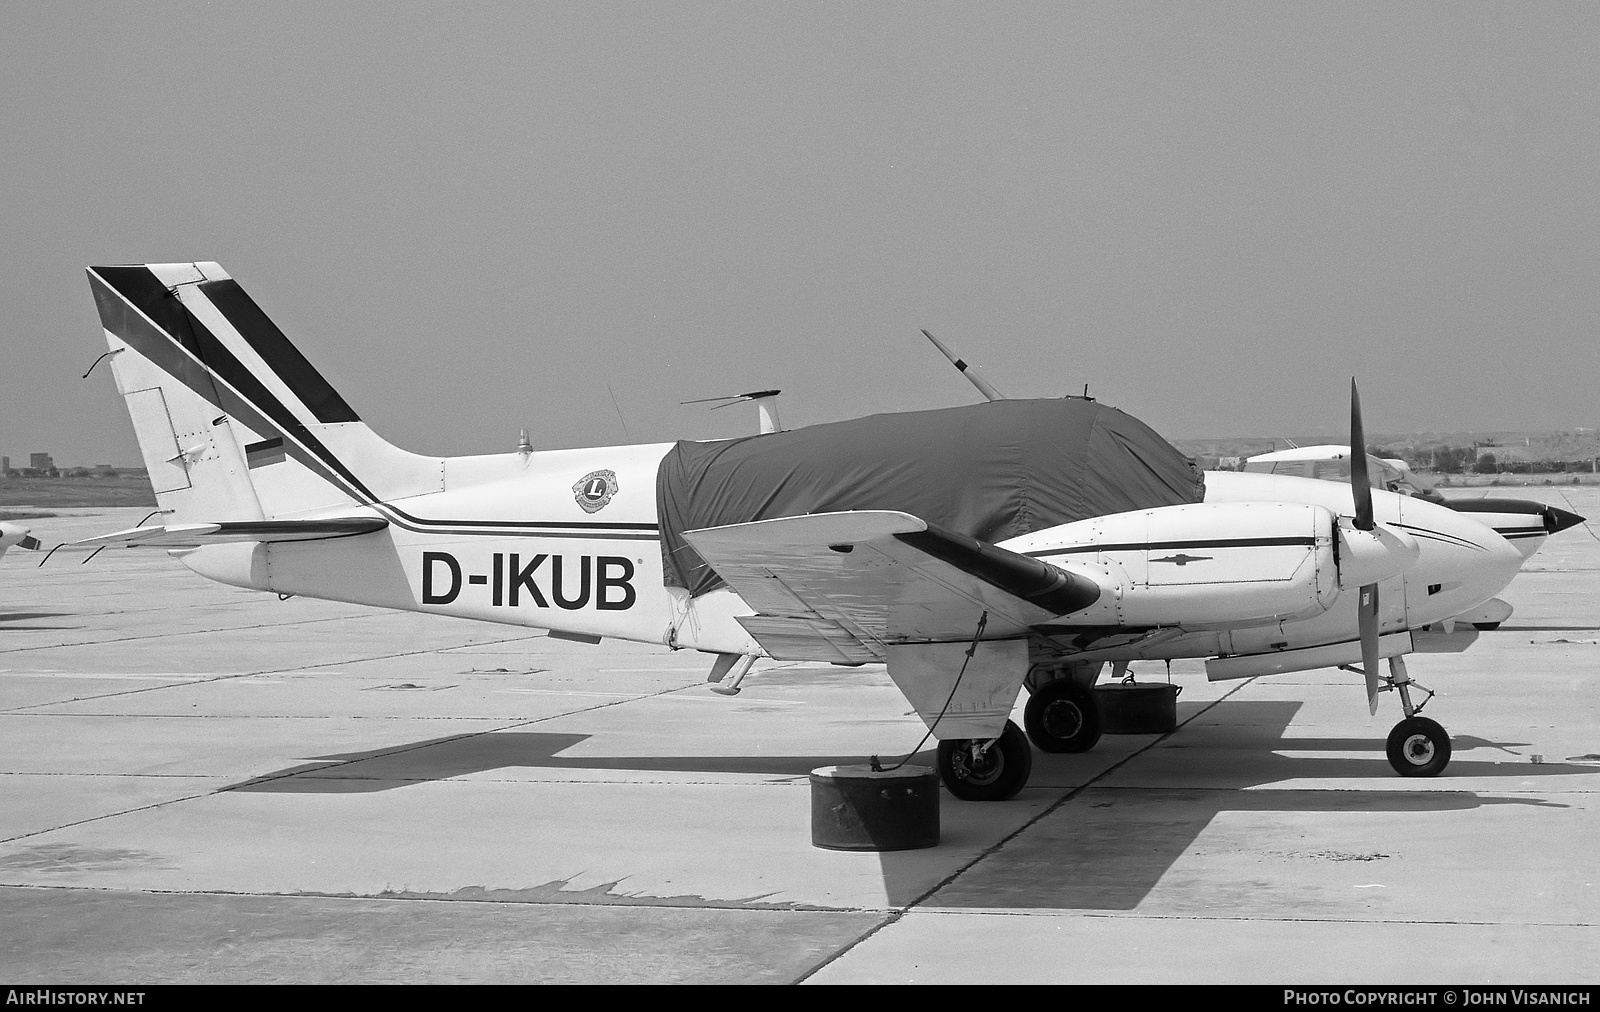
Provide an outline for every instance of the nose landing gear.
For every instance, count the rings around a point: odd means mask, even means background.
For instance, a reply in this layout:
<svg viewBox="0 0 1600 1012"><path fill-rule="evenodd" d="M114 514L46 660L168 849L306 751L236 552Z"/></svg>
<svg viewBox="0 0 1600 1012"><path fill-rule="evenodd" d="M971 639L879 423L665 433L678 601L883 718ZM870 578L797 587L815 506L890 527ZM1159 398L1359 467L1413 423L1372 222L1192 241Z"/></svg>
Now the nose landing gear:
<svg viewBox="0 0 1600 1012"><path fill-rule="evenodd" d="M1407 777L1433 777L1442 772L1451 758L1451 741L1443 727L1433 720L1417 715L1433 695L1432 691L1411 680L1407 674L1403 656L1389 657L1390 674L1381 688L1398 690L1405 716L1390 732L1386 745L1386 753L1391 766L1399 775ZM1413 706L1409 689L1414 685L1428 694L1421 704Z"/></svg>

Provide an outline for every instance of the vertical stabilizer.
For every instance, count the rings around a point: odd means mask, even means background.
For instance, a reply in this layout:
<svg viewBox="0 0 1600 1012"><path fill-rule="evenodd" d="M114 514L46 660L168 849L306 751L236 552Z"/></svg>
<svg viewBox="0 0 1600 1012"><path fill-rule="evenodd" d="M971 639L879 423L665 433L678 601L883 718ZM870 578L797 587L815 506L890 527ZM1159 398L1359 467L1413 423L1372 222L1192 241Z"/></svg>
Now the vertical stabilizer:
<svg viewBox="0 0 1600 1012"><path fill-rule="evenodd" d="M273 519L436 491L442 488L443 461L402 451L375 435L237 283L214 262L89 268L89 279L109 345L118 388L125 398L158 501L172 522Z"/></svg>

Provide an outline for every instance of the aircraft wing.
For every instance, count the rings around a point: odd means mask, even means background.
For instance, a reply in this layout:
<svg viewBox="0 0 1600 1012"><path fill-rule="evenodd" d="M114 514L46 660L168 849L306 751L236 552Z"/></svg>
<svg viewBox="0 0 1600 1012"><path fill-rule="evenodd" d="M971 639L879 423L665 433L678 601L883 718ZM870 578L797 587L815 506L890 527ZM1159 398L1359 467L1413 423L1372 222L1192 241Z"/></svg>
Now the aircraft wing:
<svg viewBox="0 0 1600 1012"><path fill-rule="evenodd" d="M371 533L387 526L389 521L380 517L358 517L205 523L140 527L69 543L68 548L137 547L179 548L231 542L276 542L329 539Z"/></svg>
<svg viewBox="0 0 1600 1012"><path fill-rule="evenodd" d="M985 612L984 639L1019 637L1033 626L1091 605L1100 595L1100 586L1087 578L968 537L940 529L908 514L889 511L850 511L776 519L687 532L683 536L757 614L738 620L776 659L857 662L883 659L890 644L964 641L972 639Z"/></svg>

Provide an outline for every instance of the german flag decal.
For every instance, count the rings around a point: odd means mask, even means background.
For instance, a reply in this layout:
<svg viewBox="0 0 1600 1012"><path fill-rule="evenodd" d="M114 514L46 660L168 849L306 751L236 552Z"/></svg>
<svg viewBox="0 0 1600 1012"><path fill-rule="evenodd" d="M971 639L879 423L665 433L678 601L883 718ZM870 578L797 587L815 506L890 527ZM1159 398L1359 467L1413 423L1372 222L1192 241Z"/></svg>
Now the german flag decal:
<svg viewBox="0 0 1600 1012"><path fill-rule="evenodd" d="M283 462L286 458L282 437L276 437L246 445L246 457L248 468L253 469L275 463Z"/></svg>

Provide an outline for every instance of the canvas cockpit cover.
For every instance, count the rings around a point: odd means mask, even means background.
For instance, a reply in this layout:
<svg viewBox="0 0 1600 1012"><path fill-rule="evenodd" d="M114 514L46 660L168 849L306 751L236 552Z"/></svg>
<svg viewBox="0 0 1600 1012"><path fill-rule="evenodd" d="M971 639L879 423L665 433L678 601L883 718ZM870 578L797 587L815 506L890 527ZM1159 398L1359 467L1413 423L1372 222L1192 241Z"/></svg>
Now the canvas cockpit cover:
<svg viewBox="0 0 1600 1012"><path fill-rule="evenodd" d="M906 512L939 527L993 543L1060 524L1118 512L1198 502L1204 497L1203 478L1185 457L1141 421L1121 411L1086 399L1004 400L946 409L880 415L718 442L679 441L661 462L656 487L666 585L684 587L695 597L723 584L721 579L684 540L684 531L800 515L850 510L892 510Z"/></svg>

